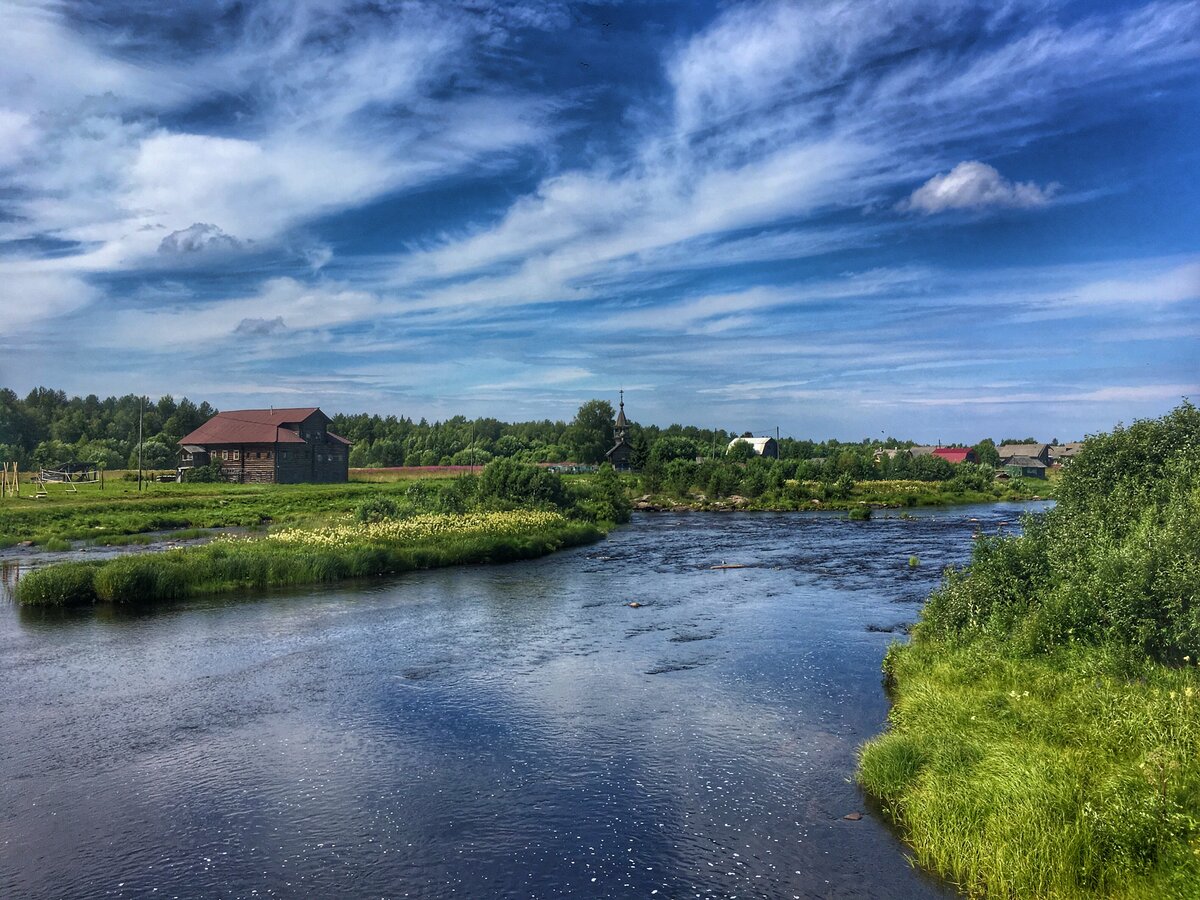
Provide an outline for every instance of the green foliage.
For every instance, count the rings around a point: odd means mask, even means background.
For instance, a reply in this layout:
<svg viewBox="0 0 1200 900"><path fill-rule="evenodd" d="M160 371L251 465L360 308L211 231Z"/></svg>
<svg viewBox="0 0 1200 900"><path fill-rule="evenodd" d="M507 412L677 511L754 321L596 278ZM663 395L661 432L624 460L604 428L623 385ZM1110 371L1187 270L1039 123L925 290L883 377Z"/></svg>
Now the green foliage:
<svg viewBox="0 0 1200 900"><path fill-rule="evenodd" d="M388 496L380 494L366 498L355 507L355 518L361 522L374 522L397 518L399 514L399 507L395 500Z"/></svg>
<svg viewBox="0 0 1200 900"><path fill-rule="evenodd" d="M480 503L490 508L512 508L523 506L564 508L567 504L567 499L561 478L556 474L533 465L518 462L511 459L500 459L488 464L479 477L477 496Z"/></svg>
<svg viewBox="0 0 1200 900"><path fill-rule="evenodd" d="M1003 647L984 642L961 647L926 642L887 656L887 671L897 687L889 732L862 748L858 781L878 798L911 845L919 862L960 884L972 896L1072 898L1196 897L1200 891L1200 712L1200 669L1170 669L1109 649L1070 647L1033 659L1009 656Z"/></svg>
<svg viewBox="0 0 1200 900"><path fill-rule="evenodd" d="M1188 403L1160 420L1142 421L1088 441L1062 478L1057 507L1041 520L1027 521L1023 537L979 541L969 571L950 575L926 607L920 629L942 639L968 639L979 634L1011 638L1025 653L1076 641L1118 643L1164 661L1200 654L1200 413Z"/></svg>
<svg viewBox="0 0 1200 900"><path fill-rule="evenodd" d="M204 465L185 470L184 479L190 483L218 483L224 480L221 460L212 460Z"/></svg>
<svg viewBox="0 0 1200 900"><path fill-rule="evenodd" d="M871 519L872 515L872 509L868 506L858 506L850 509L848 514L848 518L853 521L865 521Z"/></svg>
<svg viewBox="0 0 1200 900"><path fill-rule="evenodd" d="M998 468L1000 464L1000 455L994 441L987 437L974 446L979 464L994 468Z"/></svg>
<svg viewBox="0 0 1200 900"><path fill-rule="evenodd" d="M746 441L736 441L727 447L725 455L728 460L736 462L738 461L745 462L757 456L752 445Z"/></svg>
<svg viewBox="0 0 1200 900"><path fill-rule="evenodd" d="M580 462L593 464L603 462L607 452L614 444L613 432L614 410L609 402L601 400L590 400L580 406L568 432L568 439L573 449L575 459Z"/></svg>
<svg viewBox="0 0 1200 900"><path fill-rule="evenodd" d="M39 568L23 576L17 583L17 597L22 604L42 606L71 606L92 604L97 599L93 585L93 579L97 567L96 563L67 562Z"/></svg>
<svg viewBox="0 0 1200 900"><path fill-rule="evenodd" d="M631 515L631 506L620 478L612 466L605 463L590 480L581 486L583 495L577 504L588 517L596 521L618 524L628 522Z"/></svg>
<svg viewBox="0 0 1200 900"><path fill-rule="evenodd" d="M312 584L472 562L496 562L530 558L600 538L602 532L591 523L569 522L556 527L501 534L439 535L438 540L407 544L362 543L326 549L266 540L222 542L180 550L122 556L97 564L65 563L38 569L17 583L17 600L27 606L85 605L98 601L115 604L153 604L189 597L291 585Z"/></svg>
<svg viewBox="0 0 1200 900"><path fill-rule="evenodd" d="M919 861L959 883L972 895L1016 897L1200 897L1200 657L1200 414L1187 402L1168 415L1089 439L1063 477L1057 507L1043 517L1026 520L1021 536L978 540L968 569L950 573L928 603L909 646L889 651L885 664L894 699L890 731L863 747L859 776L864 788L878 797L914 848Z"/></svg>

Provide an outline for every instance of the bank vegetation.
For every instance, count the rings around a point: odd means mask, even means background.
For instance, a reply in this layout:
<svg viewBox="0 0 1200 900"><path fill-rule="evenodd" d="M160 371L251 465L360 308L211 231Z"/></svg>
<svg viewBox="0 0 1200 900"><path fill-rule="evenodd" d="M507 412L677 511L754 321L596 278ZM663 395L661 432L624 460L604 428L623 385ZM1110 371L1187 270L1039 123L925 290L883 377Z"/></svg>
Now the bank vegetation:
<svg viewBox="0 0 1200 900"><path fill-rule="evenodd" d="M967 570L950 573L930 599L908 645L892 647L884 664L894 703L887 733L863 747L859 779L903 832L921 864L958 883L973 897L1200 897L1200 551L1200 412L1186 403L1169 415L1089 439L1061 480L1055 509L1026 523L1021 536L980 540Z"/></svg>

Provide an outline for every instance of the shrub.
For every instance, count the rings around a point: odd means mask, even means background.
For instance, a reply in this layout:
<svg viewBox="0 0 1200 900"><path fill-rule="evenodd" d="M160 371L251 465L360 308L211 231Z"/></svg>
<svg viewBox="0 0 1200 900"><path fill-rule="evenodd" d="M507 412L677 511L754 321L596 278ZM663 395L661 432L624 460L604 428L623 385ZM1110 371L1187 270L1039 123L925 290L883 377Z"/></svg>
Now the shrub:
<svg viewBox="0 0 1200 900"><path fill-rule="evenodd" d="M477 499L482 505L494 508L513 508L518 506L553 507L561 508L566 506L566 493L560 477L539 467L509 459L498 459L485 466L478 482Z"/></svg>
<svg viewBox="0 0 1200 900"><path fill-rule="evenodd" d="M355 509L355 518L361 522L377 522L396 518L399 512L399 508L393 499L384 495L376 494L362 501Z"/></svg>

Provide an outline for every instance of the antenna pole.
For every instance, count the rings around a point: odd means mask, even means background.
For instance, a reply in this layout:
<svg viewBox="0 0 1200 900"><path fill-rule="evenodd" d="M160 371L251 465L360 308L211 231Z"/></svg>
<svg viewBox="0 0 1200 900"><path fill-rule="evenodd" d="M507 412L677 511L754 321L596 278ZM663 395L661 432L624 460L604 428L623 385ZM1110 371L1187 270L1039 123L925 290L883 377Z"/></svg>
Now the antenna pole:
<svg viewBox="0 0 1200 900"><path fill-rule="evenodd" d="M143 447L143 426L144 404L144 397L139 397L139 416L138 439L138 491L142 492L143 468L143 461L142 457Z"/></svg>

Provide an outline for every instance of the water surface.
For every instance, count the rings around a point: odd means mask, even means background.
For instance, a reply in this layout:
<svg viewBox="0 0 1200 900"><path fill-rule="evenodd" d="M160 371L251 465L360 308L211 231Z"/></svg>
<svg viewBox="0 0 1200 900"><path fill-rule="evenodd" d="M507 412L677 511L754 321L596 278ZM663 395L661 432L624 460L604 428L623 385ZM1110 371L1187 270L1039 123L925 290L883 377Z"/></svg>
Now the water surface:
<svg viewBox="0 0 1200 900"><path fill-rule="evenodd" d="M966 561L974 530L1016 525L1020 507L1005 505L917 513L918 518L848 522L841 513L642 515L601 543L528 563L426 572L360 585L247 600L207 601L137 614L99 611L66 616L0 608L0 897L833 897L912 898L952 896L950 889L912 869L900 845L851 783L856 746L880 729L888 711L878 672L883 652L916 613L944 565ZM747 568L711 570L723 562Z"/></svg>

